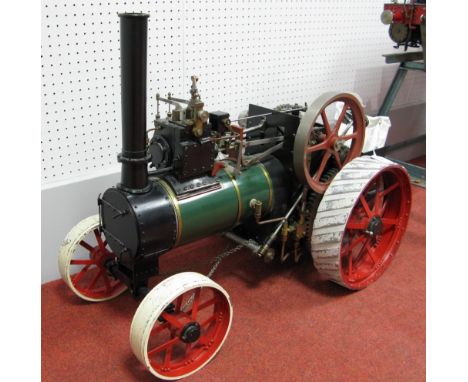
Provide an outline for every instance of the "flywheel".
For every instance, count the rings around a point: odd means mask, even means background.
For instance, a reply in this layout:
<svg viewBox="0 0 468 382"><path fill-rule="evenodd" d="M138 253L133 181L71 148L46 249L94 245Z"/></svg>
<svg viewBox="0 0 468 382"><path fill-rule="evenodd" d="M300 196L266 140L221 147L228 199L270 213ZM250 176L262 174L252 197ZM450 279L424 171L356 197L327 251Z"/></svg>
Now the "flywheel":
<svg viewBox="0 0 468 382"><path fill-rule="evenodd" d="M365 128L365 115L361 101L357 95L350 93L342 93L330 92L322 95L311 104L302 118L295 138L293 156L295 173L299 181L310 186L316 192L323 194L331 180L322 181L321 178L325 170L331 166L341 169L345 164L361 154L364 142Z"/></svg>
<svg viewBox="0 0 468 382"><path fill-rule="evenodd" d="M313 262L318 271L327 278L349 289L356 290L364 288L381 276L395 255L407 227L411 205L411 193L409 176L403 167L381 157L364 156L352 160L336 175L326 191L321 201L314 221L311 242Z"/></svg>

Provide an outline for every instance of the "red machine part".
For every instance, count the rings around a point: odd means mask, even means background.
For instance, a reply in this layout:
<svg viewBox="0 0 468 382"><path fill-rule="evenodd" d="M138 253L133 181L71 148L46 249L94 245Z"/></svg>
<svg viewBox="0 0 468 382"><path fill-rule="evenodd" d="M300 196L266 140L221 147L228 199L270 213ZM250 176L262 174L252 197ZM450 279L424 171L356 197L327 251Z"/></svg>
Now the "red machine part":
<svg viewBox="0 0 468 382"><path fill-rule="evenodd" d="M351 93L343 93L329 92L321 95L311 104L301 120L294 143L293 157L295 174L302 183L307 184L316 192L323 194L331 180L321 181L324 171L332 164L339 169L354 158L360 155L364 144L365 126L365 114L359 97ZM332 122L327 112L334 111L336 107L341 108L338 118ZM324 126L324 134L317 134L316 124L319 120ZM344 157L340 157L340 150L349 142L349 149ZM351 119L343 130L347 112L351 112Z"/></svg>
<svg viewBox="0 0 468 382"><path fill-rule="evenodd" d="M421 25L422 17L425 16L426 10L426 4L414 4L414 11L412 11L413 4L395 4L391 3L389 4L384 4L384 10L382 14L382 20L385 24L394 23L400 23L410 25ZM387 11L392 13L391 18L389 17L390 13L384 13ZM389 21L385 22L384 18Z"/></svg>
<svg viewBox="0 0 468 382"><path fill-rule="evenodd" d="M389 265L396 253L406 229L411 205L411 194L409 177L405 169L383 158L375 157L360 157L349 163L332 181L320 204L314 223L311 244L314 263L319 272L331 280L349 289L355 290L362 289L378 279Z"/></svg>

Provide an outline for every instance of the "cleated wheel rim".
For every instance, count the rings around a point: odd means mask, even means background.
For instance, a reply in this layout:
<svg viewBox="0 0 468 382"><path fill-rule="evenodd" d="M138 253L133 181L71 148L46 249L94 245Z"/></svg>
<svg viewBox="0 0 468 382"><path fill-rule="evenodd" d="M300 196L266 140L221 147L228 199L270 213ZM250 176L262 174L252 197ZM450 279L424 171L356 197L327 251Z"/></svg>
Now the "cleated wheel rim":
<svg viewBox="0 0 468 382"><path fill-rule="evenodd" d="M365 127L365 114L360 100L357 95L349 93L340 93L330 92L325 93L314 101L302 118L295 138L293 155L295 174L302 183L307 184L316 192L323 194L331 181L321 181L322 176L328 167L343 168L347 163L361 154L364 143ZM330 113L339 110L336 120L332 122ZM348 145L349 150L342 150Z"/></svg>
<svg viewBox="0 0 468 382"><path fill-rule="evenodd" d="M109 274L105 266L106 262L115 258L115 256L110 250L105 240L99 231L99 215L94 215L79 222L69 233L62 244L59 255L59 270L63 279L74 293L84 300L96 302L109 300L118 296L126 290L127 286L119 280L117 280Z"/></svg>
<svg viewBox="0 0 468 382"><path fill-rule="evenodd" d="M385 159L377 157L362 157L354 160L337 175L322 199L314 225L311 245L314 263L319 272L331 280L352 290L362 289L378 279L388 267L395 255L407 227L411 205L411 193L409 177L405 169Z"/></svg>
<svg viewBox="0 0 468 382"><path fill-rule="evenodd" d="M218 352L226 339L230 329L232 320L232 307L227 292L217 284L203 275L193 272L183 272L175 275L161 282L147 295L138 308L133 319L130 332L130 341L132 349L137 358L146 366L153 375L164 380L173 380L183 378L193 374L206 365Z"/></svg>

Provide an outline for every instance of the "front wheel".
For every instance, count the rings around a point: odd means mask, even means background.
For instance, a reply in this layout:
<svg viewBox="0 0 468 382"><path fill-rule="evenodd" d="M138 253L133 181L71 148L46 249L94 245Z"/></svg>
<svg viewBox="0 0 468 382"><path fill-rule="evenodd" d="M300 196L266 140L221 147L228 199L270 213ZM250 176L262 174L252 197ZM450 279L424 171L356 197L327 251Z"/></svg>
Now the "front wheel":
<svg viewBox="0 0 468 382"><path fill-rule="evenodd" d="M137 358L144 364L153 375L164 380L173 380L183 378L193 374L205 366L218 352L226 339L230 329L232 320L232 306L227 292L219 285L207 277L195 272L183 272L175 275L161 282L148 293L139 306L132 321L130 333L130 341L132 349Z"/></svg>
<svg viewBox="0 0 468 382"><path fill-rule="evenodd" d="M105 240L102 236L99 230L99 215L93 215L79 222L67 235L61 247L59 255L59 270L63 279L73 292L81 298L88 301L97 302L113 299L123 293L128 288L125 284L109 275L104 263L115 258L115 255L109 249Z"/></svg>

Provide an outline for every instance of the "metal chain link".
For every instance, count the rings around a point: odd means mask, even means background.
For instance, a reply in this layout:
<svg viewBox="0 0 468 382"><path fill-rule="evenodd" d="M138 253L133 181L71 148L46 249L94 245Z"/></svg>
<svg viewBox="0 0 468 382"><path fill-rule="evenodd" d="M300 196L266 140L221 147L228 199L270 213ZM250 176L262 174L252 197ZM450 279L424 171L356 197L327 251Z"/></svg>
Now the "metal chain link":
<svg viewBox="0 0 468 382"><path fill-rule="evenodd" d="M238 245L229 250L228 249L230 245L231 244L227 244L223 252L215 257L214 257L212 261L213 265L207 275L208 278L211 278L214 273L224 259L233 254L237 252L244 247L242 246L244 245L240 244ZM194 292L180 310L184 311L186 307L190 305L193 301L195 294Z"/></svg>
<svg viewBox="0 0 468 382"><path fill-rule="evenodd" d="M229 250L226 249L229 248L229 243L225 248L225 250L219 255L213 258L213 265L207 275L208 278L211 278L214 273L224 259L233 254L237 252L244 247L242 246L244 245L240 244L238 245Z"/></svg>

